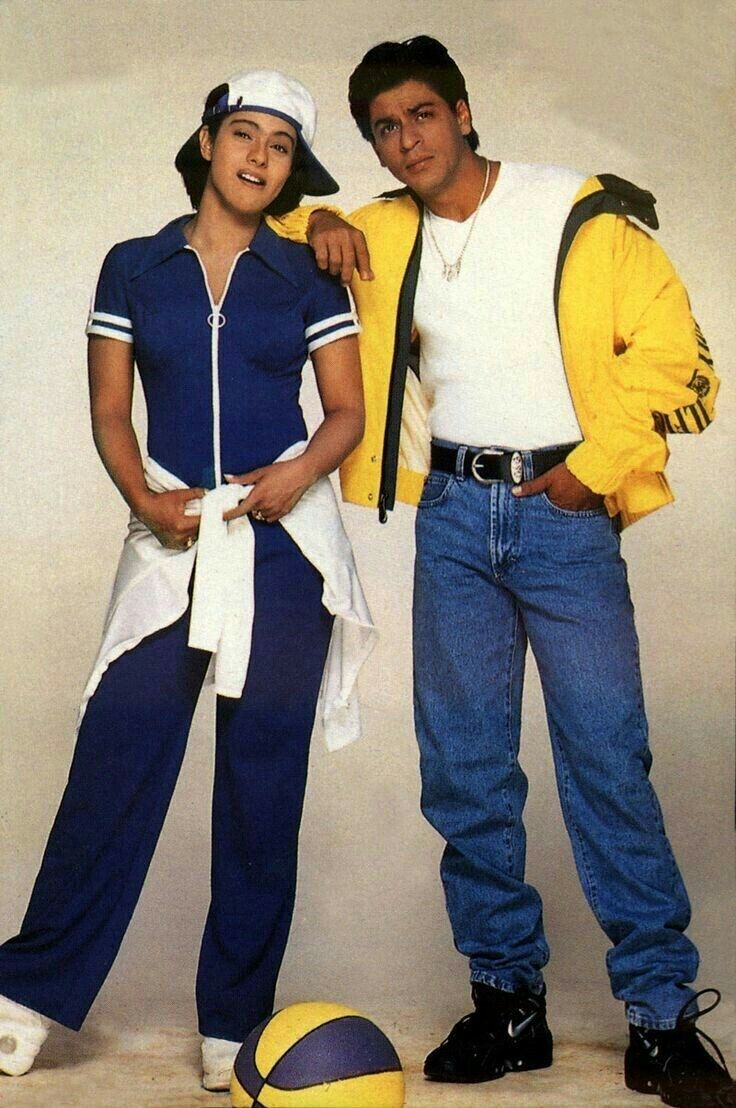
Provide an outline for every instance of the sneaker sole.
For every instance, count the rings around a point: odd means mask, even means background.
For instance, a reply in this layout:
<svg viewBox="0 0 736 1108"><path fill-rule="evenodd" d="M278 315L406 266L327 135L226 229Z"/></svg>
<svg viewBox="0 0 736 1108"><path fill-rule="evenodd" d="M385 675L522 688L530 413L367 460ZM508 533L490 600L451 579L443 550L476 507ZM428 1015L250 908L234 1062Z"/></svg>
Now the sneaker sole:
<svg viewBox="0 0 736 1108"><path fill-rule="evenodd" d="M467 1084L476 1084L499 1079L510 1073L519 1073L548 1068L553 1064L553 1053L551 1043L548 1049L541 1050L533 1057L520 1056L505 1059L491 1072L475 1077L454 1077L441 1074L433 1074L424 1072L424 1077L428 1080L440 1083Z"/></svg>
<svg viewBox="0 0 736 1108"><path fill-rule="evenodd" d="M633 1091L644 1095L659 1096L662 1102L670 1108L692 1108L693 1102L692 1097L686 1093L679 1095L672 1093L668 1094L667 1090L663 1090L661 1082L661 1075L657 1074L650 1077L639 1071L626 1070L624 1075L626 1087ZM703 1100L703 1104L709 1103L714 1107L720 1103L715 1092L709 1100Z"/></svg>
<svg viewBox="0 0 736 1108"><path fill-rule="evenodd" d="M225 1078L202 1078L201 1083L201 1087L208 1091L217 1092L229 1091L230 1087L230 1074Z"/></svg>
<svg viewBox="0 0 736 1108"><path fill-rule="evenodd" d="M660 1074L653 1072L650 1077L640 1066L635 1067L628 1062L628 1058L624 1058L624 1078L626 1087L641 1094L650 1095L659 1095L659 1082Z"/></svg>

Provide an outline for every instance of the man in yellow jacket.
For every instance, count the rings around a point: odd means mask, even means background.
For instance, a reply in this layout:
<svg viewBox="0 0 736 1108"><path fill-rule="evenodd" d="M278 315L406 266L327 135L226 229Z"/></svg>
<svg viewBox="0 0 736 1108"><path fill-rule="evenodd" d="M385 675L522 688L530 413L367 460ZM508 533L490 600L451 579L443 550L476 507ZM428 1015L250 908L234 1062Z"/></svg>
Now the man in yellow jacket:
<svg viewBox="0 0 736 1108"><path fill-rule="evenodd" d="M542 969L548 959L540 896L525 880L525 837L522 814L528 784L518 762L524 656L530 644L541 676L563 810L584 892L612 946L607 962L614 995L624 1001L631 1032L624 1073L629 1087L690 1108L736 1103L736 1091L726 1069L701 1047L695 1026L697 951L685 933L691 912L652 787L636 634L619 537L621 528L673 499L663 473L667 457L666 433L701 432L711 423L717 383L707 345L690 312L687 294L663 251L630 217L656 229L653 196L612 175L589 178L557 167L494 162L479 156L464 77L441 43L422 35L403 43L383 43L368 52L350 78L350 107L361 133L403 188L356 212L349 226L325 210L287 217L282 229L295 236L306 225L320 264L349 280L355 261L364 279L352 282L363 329L361 342L366 404L366 437L341 470L344 497L387 514L397 498L418 504L414 607L415 721L421 756L423 813L446 841L441 869L456 946L469 957L474 1010L425 1061L425 1075L437 1081L475 1082L552 1064L552 1037L546 1022Z"/></svg>

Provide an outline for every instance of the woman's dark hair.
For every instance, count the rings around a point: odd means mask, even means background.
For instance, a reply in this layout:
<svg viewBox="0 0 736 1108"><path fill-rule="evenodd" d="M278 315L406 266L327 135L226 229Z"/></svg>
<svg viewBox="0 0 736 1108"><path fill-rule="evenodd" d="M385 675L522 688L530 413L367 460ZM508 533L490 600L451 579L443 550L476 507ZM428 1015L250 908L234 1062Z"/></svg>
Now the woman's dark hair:
<svg viewBox="0 0 736 1108"><path fill-rule="evenodd" d="M175 160L175 166L182 177L187 194L193 207L198 210L210 170L210 162L203 158L200 151L197 131L181 149ZM281 216L299 205L304 195L303 179L304 172L301 146L298 141L294 150L291 172L280 192L265 210L266 215ZM215 88L209 93L205 102L205 110L211 108L228 90L228 86L224 84ZM213 141L227 115L223 114L214 117L205 124Z"/></svg>
<svg viewBox="0 0 736 1108"><path fill-rule="evenodd" d="M351 113L363 137L372 144L374 140L370 125L370 105L376 96L409 80L415 80L426 84L454 110L459 99L470 105L464 76L444 45L432 37L421 35L401 42L384 41L367 52L350 77L348 96ZM473 128L465 139L474 152L479 144L478 134Z"/></svg>

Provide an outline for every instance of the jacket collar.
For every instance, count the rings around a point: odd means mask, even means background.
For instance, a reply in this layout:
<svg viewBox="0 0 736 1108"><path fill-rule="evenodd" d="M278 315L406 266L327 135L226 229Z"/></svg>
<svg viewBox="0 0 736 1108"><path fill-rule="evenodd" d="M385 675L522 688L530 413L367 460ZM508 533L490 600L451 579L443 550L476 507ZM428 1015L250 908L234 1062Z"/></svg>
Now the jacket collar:
<svg viewBox="0 0 736 1108"><path fill-rule="evenodd" d="M423 211L423 203L417 194L407 186L396 189L388 190L378 195L375 199L398 199L407 196L411 198L419 210Z"/></svg>
<svg viewBox="0 0 736 1108"><path fill-rule="evenodd" d="M656 230L660 225L655 211L656 199L653 194L615 175L609 174L597 174L597 180L600 184L600 189L586 195L583 199L590 201L592 195L596 197L594 204L600 206L602 211L608 211L606 204L613 204L612 211L616 214L632 215L649 227ZM382 192L376 199L395 200L408 197L413 201L421 214L425 208L419 196L408 186Z"/></svg>
<svg viewBox="0 0 736 1108"><path fill-rule="evenodd" d="M185 249L188 244L183 232L184 227L191 219L193 215L189 214L177 218L166 225L158 232L146 240L146 244L132 274L133 278L137 277L165 261L179 251Z"/></svg>
<svg viewBox="0 0 736 1108"><path fill-rule="evenodd" d="M263 219L247 250L257 256L268 266L293 285L298 287L299 281L293 262L294 254L292 243L276 234ZM161 264L180 251L190 248L184 233L184 227L193 218L192 213L179 217L167 224L156 234L147 240L146 246L132 275L134 278Z"/></svg>

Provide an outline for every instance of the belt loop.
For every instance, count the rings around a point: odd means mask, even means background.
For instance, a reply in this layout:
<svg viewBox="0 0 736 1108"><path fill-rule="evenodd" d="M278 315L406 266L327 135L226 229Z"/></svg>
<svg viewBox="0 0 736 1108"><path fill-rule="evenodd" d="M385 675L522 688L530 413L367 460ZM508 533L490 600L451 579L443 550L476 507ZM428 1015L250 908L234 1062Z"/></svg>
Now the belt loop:
<svg viewBox="0 0 736 1108"><path fill-rule="evenodd" d="M460 445L457 450L455 465L455 477L459 480L464 480L464 466L465 458L468 448L466 445Z"/></svg>

